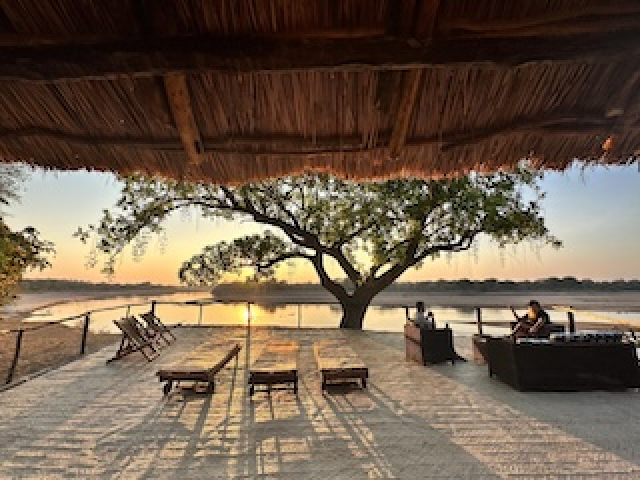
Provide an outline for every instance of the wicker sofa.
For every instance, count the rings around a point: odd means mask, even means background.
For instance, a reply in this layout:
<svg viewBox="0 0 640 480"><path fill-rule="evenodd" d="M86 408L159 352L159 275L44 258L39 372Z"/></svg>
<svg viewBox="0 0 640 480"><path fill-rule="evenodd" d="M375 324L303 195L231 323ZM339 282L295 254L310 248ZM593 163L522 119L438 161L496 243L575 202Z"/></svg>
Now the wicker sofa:
<svg viewBox="0 0 640 480"><path fill-rule="evenodd" d="M635 388L640 387L640 368L635 344L621 341L615 342L555 342L546 340L532 339L517 342L509 338L497 338L489 337L487 341L487 351L489 375L496 377L515 388L521 390L565 391L570 390L613 389Z"/></svg>

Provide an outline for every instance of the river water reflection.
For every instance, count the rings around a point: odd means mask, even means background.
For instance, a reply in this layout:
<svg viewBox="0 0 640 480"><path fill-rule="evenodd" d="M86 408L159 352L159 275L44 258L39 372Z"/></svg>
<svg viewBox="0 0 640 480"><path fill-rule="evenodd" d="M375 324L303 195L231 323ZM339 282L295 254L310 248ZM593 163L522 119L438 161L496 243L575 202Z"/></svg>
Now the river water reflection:
<svg viewBox="0 0 640 480"><path fill-rule="evenodd" d="M94 331L118 332L112 320L131 314L138 314L149 310L151 300L157 300L156 314L168 324L198 325L247 325L249 316L252 325L261 325L309 328L334 328L339 326L341 311L339 304L263 305L253 304L249 307L244 303L216 303L201 293L178 293L168 295L115 297L101 300L77 300L35 310L28 320L35 321L49 321L76 316L91 310L90 328ZM367 312L363 328L374 331L402 332L406 316L404 307L371 306ZM438 327L448 324L458 333L472 334L477 331L475 310L470 308L431 307ZM482 316L485 334L502 334L507 331L506 324L514 319L509 309L482 308ZM577 321L621 322L639 324L638 313L600 312L576 312ZM567 312L549 310L552 321L566 324ZM82 318L64 324L81 323ZM98 310L119 307L108 311ZM498 327L490 324L503 324Z"/></svg>

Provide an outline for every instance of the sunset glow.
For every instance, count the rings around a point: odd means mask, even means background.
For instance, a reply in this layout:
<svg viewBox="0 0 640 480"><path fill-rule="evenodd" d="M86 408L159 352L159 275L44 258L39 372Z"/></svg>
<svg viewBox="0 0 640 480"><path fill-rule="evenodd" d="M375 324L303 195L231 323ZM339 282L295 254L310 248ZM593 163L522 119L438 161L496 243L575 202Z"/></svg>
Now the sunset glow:
<svg viewBox="0 0 640 480"><path fill-rule="evenodd" d="M541 186L548 193L543 205L550 230L565 243L560 251L547 247L538 249L528 243L502 249L483 238L472 251L425 262L422 268L407 271L400 279L405 281L497 278L519 280L570 276L600 280L631 279L640 277L640 249L636 241L640 236L640 174L635 167L600 169L585 172L571 171L566 174L548 173ZM89 269L85 267L91 255L91 248L71 236L78 227L97 222L103 209L112 207L118 198L119 185L113 175L81 172L73 173L45 173L35 171L25 186L21 203L9 208L7 222L16 229L30 224L38 228L43 236L56 244L57 253L51 270L29 273L28 278L68 278L97 282L178 284L177 272L182 262L206 245L248 234L264 231L263 227L244 221L203 220L195 211L174 214L166 224L166 235L152 238L145 256L135 256L130 247L119 260L116 276L110 280L101 273L99 267ZM298 262L293 266L285 265L278 269L278 279L290 282L318 282L314 270L308 263Z"/></svg>

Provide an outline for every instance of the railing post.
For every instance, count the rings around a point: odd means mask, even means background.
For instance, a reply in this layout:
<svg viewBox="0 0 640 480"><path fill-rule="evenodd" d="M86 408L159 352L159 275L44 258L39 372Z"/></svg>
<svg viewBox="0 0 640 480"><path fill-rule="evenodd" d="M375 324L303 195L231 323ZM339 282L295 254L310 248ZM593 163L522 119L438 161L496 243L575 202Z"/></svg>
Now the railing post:
<svg viewBox="0 0 640 480"><path fill-rule="evenodd" d="M302 304L298 303L298 316L297 321L298 319L298 324L297 326L299 330L301 327L301 322L302 308Z"/></svg>
<svg viewBox="0 0 640 480"><path fill-rule="evenodd" d="M203 306L200 302L199 306L199 310L198 325L200 326L202 325L203 311Z"/></svg>
<svg viewBox="0 0 640 480"><path fill-rule="evenodd" d="M247 323L245 352L245 365L250 366L250 360L251 356L250 352L251 344L251 302L247 302ZM248 366L247 370L248 371Z"/></svg>
<svg viewBox="0 0 640 480"><path fill-rule="evenodd" d="M81 344L80 355L84 355L86 350L86 346L88 331L90 320L90 313L87 312L85 316L82 334L82 339Z"/></svg>
<svg viewBox="0 0 640 480"><path fill-rule="evenodd" d="M406 319L408 322L410 319L409 309L410 307L408 306L404 306Z"/></svg>
<svg viewBox="0 0 640 480"><path fill-rule="evenodd" d="M151 314L155 316L156 305L156 301L154 299L151 303Z"/></svg>
<svg viewBox="0 0 640 480"><path fill-rule="evenodd" d="M480 307L476 307L476 316L478 332L479 335L482 335L483 333L482 318L481 309Z"/></svg>
<svg viewBox="0 0 640 480"><path fill-rule="evenodd" d="M17 333L15 348L14 356L7 375L6 384L10 384L13 378L14 373L17 365L22 342L22 338L24 330L20 329Z"/></svg>
<svg viewBox="0 0 640 480"><path fill-rule="evenodd" d="M569 333L575 333L576 330L575 325L575 321L574 312L570 311L567 312L568 319Z"/></svg>

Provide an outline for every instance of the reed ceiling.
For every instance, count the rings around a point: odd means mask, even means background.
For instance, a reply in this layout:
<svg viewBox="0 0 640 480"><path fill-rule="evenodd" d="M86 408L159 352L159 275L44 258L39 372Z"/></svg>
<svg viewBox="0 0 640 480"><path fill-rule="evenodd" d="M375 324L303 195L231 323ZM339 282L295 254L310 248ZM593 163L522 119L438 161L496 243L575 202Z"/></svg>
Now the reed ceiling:
<svg viewBox="0 0 640 480"><path fill-rule="evenodd" d="M467 172L509 169L525 158L538 168L563 170L576 161L585 164L625 164L636 162L640 153L640 3L636 0L466 0L452 1L422 0L114 0L9 0L0 3L0 162L22 162L60 170L84 169L155 175L230 184L306 171L326 171L346 178L364 179L412 176L427 178Z"/></svg>

